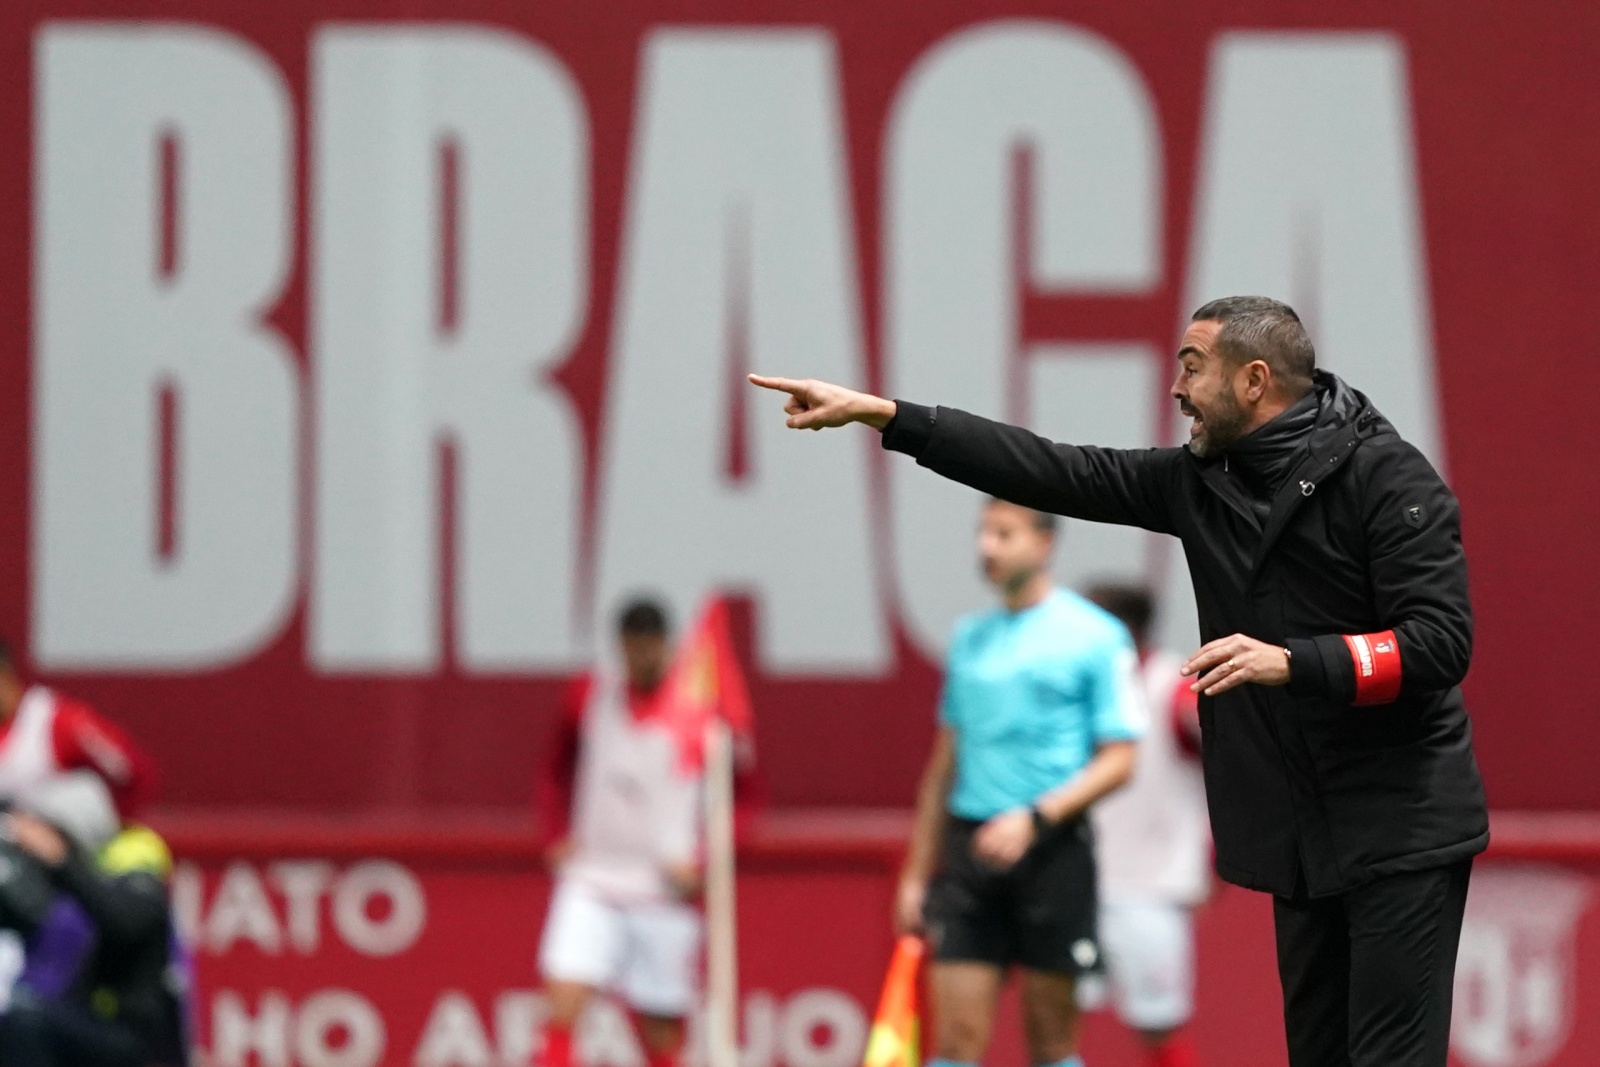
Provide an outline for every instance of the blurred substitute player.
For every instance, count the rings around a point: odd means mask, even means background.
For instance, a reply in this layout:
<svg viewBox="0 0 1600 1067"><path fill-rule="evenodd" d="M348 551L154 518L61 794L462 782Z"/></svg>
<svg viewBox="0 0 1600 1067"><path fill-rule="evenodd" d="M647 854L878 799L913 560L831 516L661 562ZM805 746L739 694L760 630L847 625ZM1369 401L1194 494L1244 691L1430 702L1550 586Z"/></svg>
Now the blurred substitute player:
<svg viewBox="0 0 1600 1067"><path fill-rule="evenodd" d="M85 704L63 696L42 685L25 683L8 648L0 643L0 802L12 800L25 794L59 773L79 769L92 770L104 780L123 818L134 816L151 791L153 776L149 760L120 731Z"/></svg>
<svg viewBox="0 0 1600 1067"><path fill-rule="evenodd" d="M1123 621L1135 641L1150 725L1139 745L1138 763L1129 784L1093 808L1100 890L1100 933L1112 998L1121 1021L1141 1033L1152 1067L1192 1067L1197 1062L1193 1046L1181 1030L1192 1016L1194 981L1193 911L1210 892L1210 835L1199 752L1198 700L1181 671L1183 658L1148 645L1154 606L1150 591L1136 586L1101 585L1087 591L1088 598Z"/></svg>
<svg viewBox="0 0 1600 1067"><path fill-rule="evenodd" d="M1129 778L1144 717L1134 677L1135 651L1124 627L1106 612L1073 593L1053 587L1049 572L1057 521L1053 516L992 499L982 511L978 542L984 572L1002 598L1001 606L961 619L950 643L937 739L920 788L914 831L898 890L896 924L902 932L926 932L935 962L931 971L935 1022L933 1067L967 1067L979 1063L990 1041L998 994L1011 965L1021 966L1024 1023L1032 1064L1079 1067L1075 981L1097 962L1095 860L1086 809Z"/></svg>
<svg viewBox="0 0 1600 1067"><path fill-rule="evenodd" d="M614 992L629 1006L650 1067L677 1067L683 1049L687 1018L695 1007L703 926L697 903L702 887L702 788L700 778L683 773L677 739L660 714L657 698L670 665L672 650L667 612L653 600L637 599L625 606L617 619L621 670L603 667L578 680L568 694L563 725L550 772L541 792L550 843L546 854L557 876L539 955L550 1009L542 1067L573 1067L573 1029L589 999L598 990ZM737 800L749 795L750 739L738 739Z"/></svg>

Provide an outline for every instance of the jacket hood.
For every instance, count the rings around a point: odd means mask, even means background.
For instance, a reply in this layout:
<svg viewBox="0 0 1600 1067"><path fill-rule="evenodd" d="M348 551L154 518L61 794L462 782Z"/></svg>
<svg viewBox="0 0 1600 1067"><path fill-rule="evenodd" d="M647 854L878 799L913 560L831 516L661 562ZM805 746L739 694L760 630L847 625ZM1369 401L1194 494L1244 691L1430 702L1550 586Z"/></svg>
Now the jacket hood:
<svg viewBox="0 0 1600 1067"><path fill-rule="evenodd" d="M1375 407L1367 396L1330 372L1318 369L1313 376L1313 388L1321 395L1320 409L1310 444L1313 453L1326 454L1346 439L1352 431L1360 440L1395 432L1393 426Z"/></svg>
<svg viewBox="0 0 1600 1067"><path fill-rule="evenodd" d="M1311 454L1326 456L1341 447L1353 433L1358 440L1396 432L1387 419L1377 410L1368 397L1336 375L1320 369L1313 372L1313 390L1320 397L1317 418L1308 443ZM1193 460L1203 467L1221 465L1228 455L1227 451L1199 457L1184 443L1183 448Z"/></svg>

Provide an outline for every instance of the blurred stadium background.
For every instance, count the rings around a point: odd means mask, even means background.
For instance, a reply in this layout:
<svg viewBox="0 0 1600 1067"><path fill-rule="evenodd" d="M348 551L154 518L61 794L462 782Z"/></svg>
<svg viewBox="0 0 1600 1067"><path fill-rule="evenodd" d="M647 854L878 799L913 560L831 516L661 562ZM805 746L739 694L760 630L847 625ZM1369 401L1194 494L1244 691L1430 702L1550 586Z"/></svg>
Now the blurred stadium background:
<svg viewBox="0 0 1600 1067"><path fill-rule="evenodd" d="M0 96L0 332L8 352L0 398L0 624L33 674L99 707L156 755L165 780L154 819L184 860L174 888L199 954L203 1038L220 1066L520 1065L533 1050L539 1014L533 954L547 886L537 860L532 793L563 683L587 663L620 593L656 589L686 618L707 594L732 594L770 803L741 860L745 1067L851 1067L888 951L891 879L929 737L943 635L984 594L969 556L976 497L878 455L869 434L786 435L769 399L739 385L746 369L839 380L1018 420L1066 438L1132 446L1176 441L1168 351L1186 311L1224 292L1271 292L1303 312L1323 355L1442 465L1463 502L1480 630L1468 694L1495 819L1463 938L1454 1055L1463 1067L1593 1064L1600 1056L1600 932L1591 903L1600 832L1591 632L1600 583L1594 552L1593 316L1600 287L1600 8L1584 5L1225 2L722 0L523 4L503 0L13 0L0 13L6 92ZM1197 1040L1207 1063L1284 1062L1266 901L1225 888L1202 916ZM1165 645L1188 649L1195 624L1181 559L1162 539L1069 524L1061 578L1135 577L1161 590ZM639 1063L624 1022L600 1011L583 1037L595 1067ZM1131 1041L1096 1019L1086 1049L1096 1067L1135 1062ZM1010 1032L990 1061L1021 1060Z"/></svg>

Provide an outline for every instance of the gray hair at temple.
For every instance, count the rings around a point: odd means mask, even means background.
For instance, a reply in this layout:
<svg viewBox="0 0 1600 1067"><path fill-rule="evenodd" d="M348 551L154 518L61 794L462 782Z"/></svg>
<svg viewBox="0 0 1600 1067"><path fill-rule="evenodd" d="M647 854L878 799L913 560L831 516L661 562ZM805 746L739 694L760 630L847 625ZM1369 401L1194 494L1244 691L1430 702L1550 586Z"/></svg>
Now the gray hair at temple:
<svg viewBox="0 0 1600 1067"><path fill-rule="evenodd" d="M1311 391L1316 364L1315 350L1300 318L1288 304L1265 296L1233 296L1210 301L1194 312L1190 321L1216 321L1222 326L1217 338L1218 352L1236 366L1259 360L1266 363L1283 391L1296 399Z"/></svg>

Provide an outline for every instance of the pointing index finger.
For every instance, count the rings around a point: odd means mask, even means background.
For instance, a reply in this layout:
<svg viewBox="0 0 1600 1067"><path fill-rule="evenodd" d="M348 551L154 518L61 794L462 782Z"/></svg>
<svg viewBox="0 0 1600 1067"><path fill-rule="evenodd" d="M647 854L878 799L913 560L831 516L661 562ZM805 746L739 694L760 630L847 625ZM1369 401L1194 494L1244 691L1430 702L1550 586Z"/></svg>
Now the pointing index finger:
<svg viewBox="0 0 1600 1067"><path fill-rule="evenodd" d="M752 373L748 375L748 381L756 386L773 390L793 393L800 388L802 383L796 380L786 378L766 376Z"/></svg>

